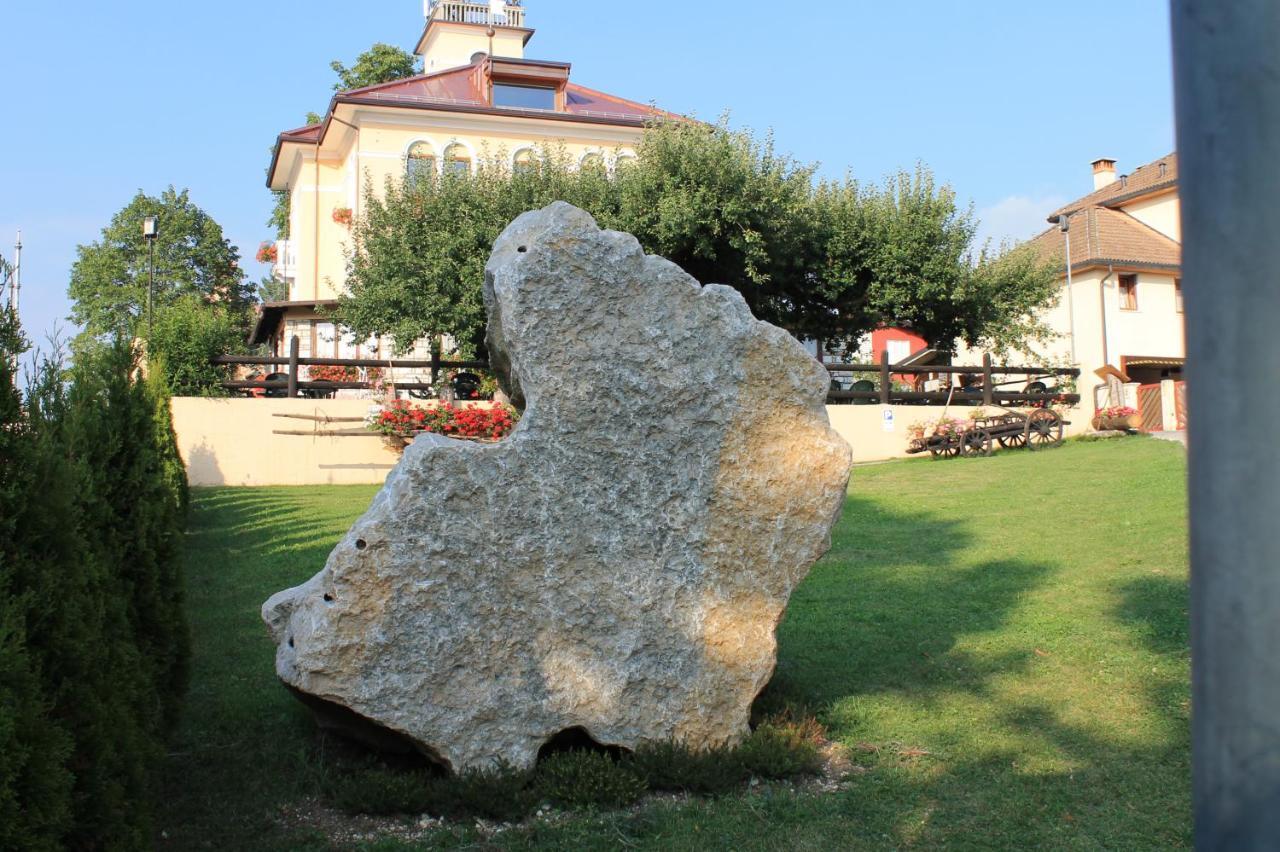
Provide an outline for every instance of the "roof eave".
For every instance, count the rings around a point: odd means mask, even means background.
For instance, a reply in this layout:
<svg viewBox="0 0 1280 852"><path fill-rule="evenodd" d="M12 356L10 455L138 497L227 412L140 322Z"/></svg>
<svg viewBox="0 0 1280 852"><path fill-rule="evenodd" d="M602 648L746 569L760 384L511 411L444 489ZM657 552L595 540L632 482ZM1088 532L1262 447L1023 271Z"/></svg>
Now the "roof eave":
<svg viewBox="0 0 1280 852"><path fill-rule="evenodd" d="M1181 265L1128 259L1100 258L1089 258L1072 264L1073 273L1091 269L1112 267L1116 268L1177 273L1181 273Z"/></svg>
<svg viewBox="0 0 1280 852"><path fill-rule="evenodd" d="M631 127L643 127L651 121L663 118L657 115L632 117L614 116L601 116L563 112L514 110L484 105L455 104L451 103L390 101L376 98L358 97L346 97L341 95L335 98L336 103L390 108L413 109L520 118L535 120L541 119L581 123Z"/></svg>

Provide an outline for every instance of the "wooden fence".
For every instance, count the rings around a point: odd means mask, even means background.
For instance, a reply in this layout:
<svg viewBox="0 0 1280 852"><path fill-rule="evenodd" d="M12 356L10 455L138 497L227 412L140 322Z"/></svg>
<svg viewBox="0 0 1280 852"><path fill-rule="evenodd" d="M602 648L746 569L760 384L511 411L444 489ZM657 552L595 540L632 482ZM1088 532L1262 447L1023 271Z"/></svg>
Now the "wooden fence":
<svg viewBox="0 0 1280 852"><path fill-rule="evenodd" d="M305 391L327 393L347 389L369 389L372 383L367 381L305 381L301 379L300 367L319 366L352 367L370 369L414 369L430 371L430 382L393 382L397 389L410 391L417 390L426 391L434 388L441 370L456 369L488 369L487 361L449 361L441 359L438 352L433 352L431 360L393 360L318 358L299 358L300 343L298 337L291 339L289 356L221 356L210 359L212 364L224 366L274 366L287 367L284 379L224 382L224 389L236 391L258 390L283 392L284 397L293 398Z"/></svg>
<svg viewBox="0 0 1280 852"><path fill-rule="evenodd" d="M990 355L985 356L981 366L908 366L890 364L886 351L878 364L838 363L824 365L831 374L868 373L877 375L874 389L831 389L828 394L828 403L860 403L934 405L1046 405L1054 403L1077 404L1080 398L1078 394L1052 390L1027 392L1025 386L1037 379L1079 378L1079 369L1040 367L992 366ZM326 393L347 389L363 390L372 387L370 382L303 381L299 368L311 366L330 366L372 369L413 369L430 371L430 382L393 382L397 390L426 391L434 388L441 371L453 369L489 369L485 361L446 361L435 352L430 360L398 360L307 358L299 357L299 340L291 339L289 356L221 356L210 360L217 365L279 366L288 368L281 379L225 382L223 388L234 391L263 390L293 398L303 392ZM947 384L959 383L951 388L928 391L894 389L893 376L923 376L946 377ZM1020 376L1020 380L996 382L996 377ZM1012 385L1021 386L1020 391L1003 391L998 388Z"/></svg>
<svg viewBox="0 0 1280 852"><path fill-rule="evenodd" d="M1027 392L1024 387L1038 379L1079 378L1080 370L1072 368L993 366L989 355L984 356L982 366L897 366L890 364L886 351L877 364L841 363L824 365L830 373L875 373L877 377L875 389L846 390L834 389L829 391L828 402L877 403L881 405L904 404L931 405L1046 405L1054 403L1077 404L1080 398L1077 393L1062 393L1052 390ZM930 391L893 389L893 379L895 375L946 377L947 383L958 382L958 386ZM1011 385L1022 386L1021 391L1002 391L997 388ZM1022 380L1008 381L995 381L997 377L1020 376Z"/></svg>

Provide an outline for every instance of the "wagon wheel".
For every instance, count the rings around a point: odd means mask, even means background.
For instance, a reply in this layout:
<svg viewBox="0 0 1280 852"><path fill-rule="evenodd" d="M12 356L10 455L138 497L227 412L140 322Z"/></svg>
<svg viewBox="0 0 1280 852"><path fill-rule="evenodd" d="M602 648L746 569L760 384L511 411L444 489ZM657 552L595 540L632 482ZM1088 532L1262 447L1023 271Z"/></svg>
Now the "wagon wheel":
<svg viewBox="0 0 1280 852"><path fill-rule="evenodd" d="M963 435L960 442L960 448L964 455L972 457L992 455L992 439L989 431L985 429L969 429Z"/></svg>
<svg viewBox="0 0 1280 852"><path fill-rule="evenodd" d="M1056 412L1050 409L1041 409L1028 415L1025 437L1029 449L1034 450L1059 446L1063 440L1063 425L1061 416Z"/></svg>
<svg viewBox="0 0 1280 852"><path fill-rule="evenodd" d="M1026 446L1026 436L1025 432L1015 432L998 437L998 441L1001 447L1014 449Z"/></svg>

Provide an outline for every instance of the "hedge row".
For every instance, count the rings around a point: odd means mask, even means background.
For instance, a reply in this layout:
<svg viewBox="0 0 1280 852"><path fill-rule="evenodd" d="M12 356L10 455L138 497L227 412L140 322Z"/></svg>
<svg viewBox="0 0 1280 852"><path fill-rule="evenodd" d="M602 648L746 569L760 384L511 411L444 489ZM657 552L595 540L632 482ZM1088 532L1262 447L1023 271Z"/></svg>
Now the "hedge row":
<svg viewBox="0 0 1280 852"><path fill-rule="evenodd" d="M47 361L34 369L23 392L15 388L15 364L26 347L16 322L5 312L0 318L0 623L0 849L139 849L152 847L152 788L166 733L174 723L187 680L188 636L181 601L180 552L186 500L186 481L172 433L163 381L140 378L131 349L122 342L79 357L69 371Z"/></svg>

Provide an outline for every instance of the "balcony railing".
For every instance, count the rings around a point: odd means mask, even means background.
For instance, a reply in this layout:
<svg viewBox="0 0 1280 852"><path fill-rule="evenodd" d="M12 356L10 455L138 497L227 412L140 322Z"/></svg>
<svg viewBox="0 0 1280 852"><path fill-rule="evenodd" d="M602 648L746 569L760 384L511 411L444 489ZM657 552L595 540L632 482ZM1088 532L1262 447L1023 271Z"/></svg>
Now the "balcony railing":
<svg viewBox="0 0 1280 852"><path fill-rule="evenodd" d="M489 3L459 2L452 0L433 0L429 7L429 19L445 22L479 24L496 26L525 27L525 12L519 3L508 2L503 5L501 12L494 12Z"/></svg>
<svg viewBox="0 0 1280 852"><path fill-rule="evenodd" d="M298 257L297 244L290 240L281 240L276 242L276 260L273 265L273 274L278 280L291 281L297 277Z"/></svg>

